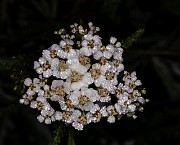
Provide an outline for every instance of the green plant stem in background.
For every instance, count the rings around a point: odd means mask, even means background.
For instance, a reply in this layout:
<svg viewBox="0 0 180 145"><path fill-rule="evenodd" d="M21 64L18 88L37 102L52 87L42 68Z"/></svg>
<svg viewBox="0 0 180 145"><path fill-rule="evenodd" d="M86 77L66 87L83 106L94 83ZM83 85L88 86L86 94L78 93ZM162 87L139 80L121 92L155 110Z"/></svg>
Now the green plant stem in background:
<svg viewBox="0 0 180 145"><path fill-rule="evenodd" d="M68 126L68 145L75 145L74 139L74 135L73 132L74 128L72 126Z"/></svg>
<svg viewBox="0 0 180 145"><path fill-rule="evenodd" d="M67 145L75 145L74 137L73 130L74 132L74 128L71 126L66 126L63 124L58 125L60 126L55 126L55 130L54 130L52 139L49 145L61 145L62 143L63 138L66 137L65 133L66 134L67 133L67 137L68 137L67 141Z"/></svg>
<svg viewBox="0 0 180 145"><path fill-rule="evenodd" d="M143 28L138 29L135 33L134 33L129 36L122 44L122 47L125 48L130 48L138 39L139 41L139 39L144 32L146 30Z"/></svg>
<svg viewBox="0 0 180 145"><path fill-rule="evenodd" d="M65 130L65 126L62 124L58 125L60 126L55 126L55 130L54 130L52 139L49 145L58 145L62 142L61 141L64 136Z"/></svg>

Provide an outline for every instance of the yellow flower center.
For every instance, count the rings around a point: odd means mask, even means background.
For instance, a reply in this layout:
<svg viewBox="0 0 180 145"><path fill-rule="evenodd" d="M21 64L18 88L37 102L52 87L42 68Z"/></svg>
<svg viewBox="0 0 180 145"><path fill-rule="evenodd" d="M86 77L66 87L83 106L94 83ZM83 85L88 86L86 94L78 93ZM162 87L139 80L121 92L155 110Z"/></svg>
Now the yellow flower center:
<svg viewBox="0 0 180 145"><path fill-rule="evenodd" d="M66 70L67 69L67 65L64 60L60 60L58 67L58 70L61 71L61 72Z"/></svg>
<svg viewBox="0 0 180 145"><path fill-rule="evenodd" d="M114 78L114 74L113 73L108 71L108 73L107 71L105 75L106 79L107 80L112 80Z"/></svg>
<svg viewBox="0 0 180 145"><path fill-rule="evenodd" d="M116 110L114 109L116 108L112 108L110 111L110 114L113 116L118 114Z"/></svg>
<svg viewBox="0 0 180 145"><path fill-rule="evenodd" d="M51 58L55 58L57 55L57 51L55 50L50 50L50 54Z"/></svg>
<svg viewBox="0 0 180 145"><path fill-rule="evenodd" d="M95 114L92 115L98 119L100 119L102 116L100 112L98 111L96 111Z"/></svg>
<svg viewBox="0 0 180 145"><path fill-rule="evenodd" d="M96 79L100 74L100 69L91 69L90 72L91 76Z"/></svg>
<svg viewBox="0 0 180 145"><path fill-rule="evenodd" d="M85 115L81 115L77 120L77 122L78 122L84 125L87 124L87 119Z"/></svg>
<svg viewBox="0 0 180 145"><path fill-rule="evenodd" d="M66 106L69 108L73 108L73 105L71 100L69 99L68 98L65 102Z"/></svg>
<svg viewBox="0 0 180 145"><path fill-rule="evenodd" d="M91 48L95 47L94 46L94 41L93 40L89 40L88 42L88 46Z"/></svg>
<svg viewBox="0 0 180 145"><path fill-rule="evenodd" d="M80 65L81 63L84 67L85 65L90 63L90 58L86 57L88 56L80 55L79 58Z"/></svg>
<svg viewBox="0 0 180 145"><path fill-rule="evenodd" d="M65 121L66 120L73 114L71 112L65 111L62 113L62 117Z"/></svg>
<svg viewBox="0 0 180 145"><path fill-rule="evenodd" d="M39 110L43 110L44 106L44 105L41 101L37 101L37 109Z"/></svg>
<svg viewBox="0 0 180 145"><path fill-rule="evenodd" d="M52 92L57 95L60 96L64 96L65 94L64 87L62 86L56 86L56 87L52 89Z"/></svg>
<svg viewBox="0 0 180 145"><path fill-rule="evenodd" d="M107 89L102 87L99 87L97 90L99 95L102 97L104 97L108 96L109 93Z"/></svg>
<svg viewBox="0 0 180 145"><path fill-rule="evenodd" d="M106 49L105 45L104 47L103 45L100 49L101 51L105 51Z"/></svg>
<svg viewBox="0 0 180 145"><path fill-rule="evenodd" d="M107 63L107 59L105 57L101 57L99 62L101 65L105 65Z"/></svg>
<svg viewBox="0 0 180 145"><path fill-rule="evenodd" d="M71 45L64 45L66 46L62 49L66 52L67 52L71 51L69 50L73 48L72 47Z"/></svg>
<svg viewBox="0 0 180 145"><path fill-rule="evenodd" d="M119 66L120 62L120 60L115 59L113 62L114 66L117 67Z"/></svg>
<svg viewBox="0 0 180 145"><path fill-rule="evenodd" d="M89 100L90 99L86 96L85 95L81 96L77 99L79 99L79 104L83 105L87 103Z"/></svg>
<svg viewBox="0 0 180 145"><path fill-rule="evenodd" d="M43 70L44 71L46 71L49 67L50 69L50 64L49 63L45 63L41 65L40 65Z"/></svg>
<svg viewBox="0 0 180 145"><path fill-rule="evenodd" d="M79 72L75 71L72 71L70 76L71 78L72 83L73 82L78 82L76 81L82 80L82 76Z"/></svg>

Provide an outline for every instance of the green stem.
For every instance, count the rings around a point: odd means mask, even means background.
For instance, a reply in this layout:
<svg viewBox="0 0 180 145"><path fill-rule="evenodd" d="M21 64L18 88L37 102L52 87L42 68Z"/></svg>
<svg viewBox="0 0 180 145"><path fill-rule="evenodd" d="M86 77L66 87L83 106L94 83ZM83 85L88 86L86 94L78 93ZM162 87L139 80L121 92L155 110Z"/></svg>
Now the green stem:
<svg viewBox="0 0 180 145"><path fill-rule="evenodd" d="M73 129L75 129L71 126L68 126L68 145L75 145L74 138Z"/></svg>
<svg viewBox="0 0 180 145"><path fill-rule="evenodd" d="M64 124L60 124L57 126L55 126L55 130L53 132L53 136L51 141L49 145L60 145L61 142L64 136L65 131L65 127Z"/></svg>

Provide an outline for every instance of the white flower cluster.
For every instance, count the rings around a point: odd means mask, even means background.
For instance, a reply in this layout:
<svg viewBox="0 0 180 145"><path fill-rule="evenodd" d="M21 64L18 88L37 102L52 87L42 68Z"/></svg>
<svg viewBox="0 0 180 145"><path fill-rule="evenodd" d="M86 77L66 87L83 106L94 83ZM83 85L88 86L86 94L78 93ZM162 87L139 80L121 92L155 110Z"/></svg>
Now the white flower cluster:
<svg viewBox="0 0 180 145"><path fill-rule="evenodd" d="M114 123L116 119L120 118L123 115L127 115L136 118L135 111L142 111L143 109L142 105L149 100L143 98L142 94L145 94L145 89L140 89L141 81L137 79L135 71L130 74L126 71L123 72L124 68L122 56L123 50L121 47L121 43L117 41L116 37L111 37L109 44L105 45L102 42L102 38L96 34L100 29L99 27L95 27L90 21L88 24L88 29L83 28L83 26L76 24L76 23L70 26L70 33L66 32L64 28L54 33L61 36L61 40L59 44L60 45L54 44L48 49L43 51L41 56L38 61L34 61L34 68L38 74L38 78L26 78L24 81L24 86L27 90L20 100L21 104L30 105L31 108L36 109L41 113L37 118L40 122L45 122L46 124L50 124L55 121L62 121L67 124L71 124L75 129L82 130L84 126L90 123L95 123L106 117L109 123ZM119 78L120 71L124 74L123 78Z"/></svg>

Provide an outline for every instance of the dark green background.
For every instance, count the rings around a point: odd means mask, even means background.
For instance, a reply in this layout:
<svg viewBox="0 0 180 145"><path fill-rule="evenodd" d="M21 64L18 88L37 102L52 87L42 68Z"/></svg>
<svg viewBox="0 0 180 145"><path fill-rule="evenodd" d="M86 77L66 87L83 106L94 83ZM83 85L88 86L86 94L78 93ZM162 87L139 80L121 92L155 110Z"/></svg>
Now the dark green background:
<svg viewBox="0 0 180 145"><path fill-rule="evenodd" d="M32 110L29 106L20 105L18 100L22 97L13 91L13 84L10 76L12 68L11 64L23 65L26 60L32 61L40 56L42 50L48 48L54 43L59 43L60 38L52 33L61 28L69 28L69 25L82 20L85 25L90 21L101 28L99 35L106 41L112 36L117 37L119 41L125 40L130 35L142 27L146 30L143 34L130 48L124 49L123 57L126 70L133 71L137 71L138 78L142 80L143 84L147 91L146 97L151 101L145 105L143 113L137 113L137 119L127 118L125 116L114 124L109 124L103 121L99 123L86 126L82 132L75 131L75 139L76 145L139 145L180 144L180 20L180 0L83 0L4 0L0 0L0 145L48 145L52 136L54 125L50 125L40 124L36 118L37 114L36 110Z"/></svg>

